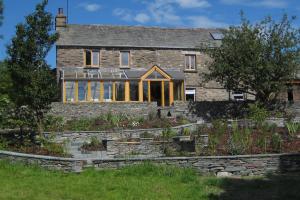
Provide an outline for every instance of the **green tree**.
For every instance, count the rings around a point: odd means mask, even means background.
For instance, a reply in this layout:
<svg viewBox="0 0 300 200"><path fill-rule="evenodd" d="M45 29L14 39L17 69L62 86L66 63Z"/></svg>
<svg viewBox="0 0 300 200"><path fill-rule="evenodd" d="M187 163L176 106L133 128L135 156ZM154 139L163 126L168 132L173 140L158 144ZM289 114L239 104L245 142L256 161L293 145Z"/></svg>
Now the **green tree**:
<svg viewBox="0 0 300 200"><path fill-rule="evenodd" d="M296 68L299 63L299 48L300 34L299 29L295 29L292 24L296 17L289 18L285 14L279 22L273 20L270 16L258 23L253 25L241 13L241 26L234 26L224 31L224 37L220 47L212 50L207 50L214 61L209 67L208 80L215 80L224 85L227 90L236 90L255 95L257 101L266 105L274 102L280 93L285 88L287 83L294 77Z"/></svg>
<svg viewBox="0 0 300 200"><path fill-rule="evenodd" d="M43 132L42 122L44 115L50 107L51 102L56 99L58 89L55 78L51 72L50 66L46 63L45 59L52 46L53 46L58 37L57 33L52 32L53 23L51 14L44 9L49 1L45 0L43 2L37 5L35 11L26 17L25 23L18 24L16 27L16 33L7 49L8 57L7 61L8 65L8 69L11 76L11 82L12 86L9 95L16 108L16 116L21 118L19 114L25 107L29 114L30 112L33 120L31 125L35 125L38 129L39 133Z"/></svg>

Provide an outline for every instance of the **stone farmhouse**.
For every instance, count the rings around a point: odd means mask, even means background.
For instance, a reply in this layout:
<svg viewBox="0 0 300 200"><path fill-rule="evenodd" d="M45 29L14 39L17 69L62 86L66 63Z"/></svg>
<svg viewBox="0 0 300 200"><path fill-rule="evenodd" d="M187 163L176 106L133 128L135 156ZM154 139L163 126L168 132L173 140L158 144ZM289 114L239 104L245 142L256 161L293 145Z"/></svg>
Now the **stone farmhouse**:
<svg viewBox="0 0 300 200"><path fill-rule="evenodd" d="M251 98L245 94L237 92L228 92L221 85L212 81L207 83L203 81L203 74L207 71L207 67L211 61L208 55L204 53L203 47L217 48L221 43L222 35L219 29L188 29L130 26L86 25L67 24L67 19L60 8L56 19L56 29L60 36L56 45L57 51L57 77L61 87L62 102L67 103L90 102L98 103L105 102L157 102L158 107L171 106L177 101L226 101L230 99L243 100ZM294 98L293 92L289 91L285 98ZM299 90L298 85L295 89Z"/></svg>

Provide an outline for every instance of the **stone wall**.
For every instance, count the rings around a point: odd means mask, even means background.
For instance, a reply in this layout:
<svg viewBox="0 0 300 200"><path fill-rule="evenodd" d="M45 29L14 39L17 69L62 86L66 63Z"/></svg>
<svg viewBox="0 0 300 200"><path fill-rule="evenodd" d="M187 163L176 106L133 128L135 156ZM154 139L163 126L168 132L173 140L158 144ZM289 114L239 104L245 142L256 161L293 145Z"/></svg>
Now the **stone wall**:
<svg viewBox="0 0 300 200"><path fill-rule="evenodd" d="M35 155L19 153L4 151L0 151L0 160L7 160L13 163L18 162L25 163L23 164L37 165L43 168L49 169L52 170L58 170L68 172L80 172L85 164L86 164L86 161L82 160L75 159L69 158L54 157L48 156Z"/></svg>
<svg viewBox="0 0 300 200"><path fill-rule="evenodd" d="M153 138L140 138L140 140L135 142L126 142L118 140L108 140L107 143L107 156L113 158L128 157L134 157L138 156L147 157L160 157L164 155L161 143L153 141Z"/></svg>
<svg viewBox="0 0 300 200"><path fill-rule="evenodd" d="M0 160L7 160L13 163L16 162L22 162L26 164L37 165L47 169L61 170L67 172L73 171L76 172L80 172L83 167L91 166L100 169L115 169L130 165L141 164L145 162L150 162L156 164L163 164L172 165L185 168L191 168L200 173L207 174L213 174L219 176L228 176L232 175L241 176L251 176L264 175L268 173L275 173L296 172L300 172L300 154L276 154L254 155L228 156L191 157L172 157L150 158L133 158L111 159L90 160L86 159L80 159L63 158L44 156L24 154L4 151L0 151Z"/></svg>
<svg viewBox="0 0 300 200"><path fill-rule="evenodd" d="M92 103L68 103L56 102L51 104L51 108L52 107L48 114L58 116L62 116L66 119L78 118L85 117L96 117L110 112L116 114L123 114L145 117L151 112L157 112L157 107L155 102L150 103L146 103L142 102L143 103L136 102L132 103L118 102L114 102Z"/></svg>
<svg viewBox="0 0 300 200"><path fill-rule="evenodd" d="M219 176L229 176L233 175L238 176L253 176L264 175L268 173L300 172L300 154L267 154L265 155L254 155L232 156L221 156L199 157L183 157L163 158L133 159L118 159L96 160L92 161L94 167L104 169L112 168L114 169L130 165L140 164L146 161L156 164L161 164L174 165L180 167L187 168L191 168L195 170L200 173L209 174L213 174Z"/></svg>

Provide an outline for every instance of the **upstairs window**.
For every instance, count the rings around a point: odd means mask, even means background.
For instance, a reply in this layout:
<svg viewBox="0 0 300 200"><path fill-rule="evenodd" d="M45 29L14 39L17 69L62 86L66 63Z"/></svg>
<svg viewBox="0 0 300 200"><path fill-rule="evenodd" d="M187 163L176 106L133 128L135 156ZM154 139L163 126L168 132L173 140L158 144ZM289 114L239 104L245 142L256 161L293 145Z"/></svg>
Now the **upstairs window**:
<svg viewBox="0 0 300 200"><path fill-rule="evenodd" d="M85 66L96 67L100 66L99 65L99 62L100 54L99 50L85 50Z"/></svg>
<svg viewBox="0 0 300 200"><path fill-rule="evenodd" d="M185 55L185 69L188 70L195 70L196 68L196 56L194 55Z"/></svg>
<svg viewBox="0 0 300 200"><path fill-rule="evenodd" d="M120 51L120 67L123 68L127 68L129 67L130 59L130 52L128 51Z"/></svg>

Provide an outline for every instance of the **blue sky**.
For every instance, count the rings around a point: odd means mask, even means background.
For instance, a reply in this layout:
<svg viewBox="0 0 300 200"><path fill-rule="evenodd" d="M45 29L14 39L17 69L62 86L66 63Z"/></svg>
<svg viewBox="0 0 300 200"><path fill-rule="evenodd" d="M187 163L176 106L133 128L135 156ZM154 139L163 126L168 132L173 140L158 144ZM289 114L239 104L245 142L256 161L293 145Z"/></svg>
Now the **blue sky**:
<svg viewBox="0 0 300 200"><path fill-rule="evenodd" d="M269 15L278 20L284 12L291 16L296 16L299 18L295 22L296 27L300 25L300 16L297 16L300 12L300 0L69 0L69 23L76 24L103 24L126 25L160 26L163 27L225 27L238 24L240 20L239 14L241 9L252 22L257 22L265 16ZM41 0L4 0L4 23L0 29L1 33L4 37L0 42L0 59L6 58L6 45L10 43L10 39L14 35L16 23L24 22L24 17L33 11L37 3L41 2ZM47 9L55 16L59 7L64 8L66 14L66 5L67 0L50 0ZM55 48L53 48L49 54L47 60L52 67L55 67Z"/></svg>

